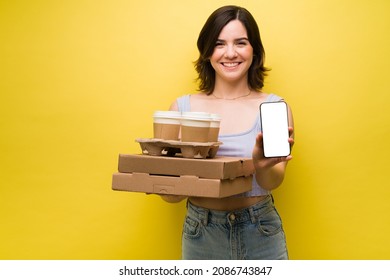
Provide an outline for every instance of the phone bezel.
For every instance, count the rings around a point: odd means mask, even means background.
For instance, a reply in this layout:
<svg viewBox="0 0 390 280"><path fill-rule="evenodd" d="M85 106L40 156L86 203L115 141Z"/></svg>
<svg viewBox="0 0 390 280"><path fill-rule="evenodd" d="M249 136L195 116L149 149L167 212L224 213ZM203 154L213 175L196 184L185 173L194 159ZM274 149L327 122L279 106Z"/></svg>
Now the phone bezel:
<svg viewBox="0 0 390 280"><path fill-rule="evenodd" d="M286 102L282 100L281 101L277 101L265 102L261 103L259 107L260 115L261 132L263 133L263 149L264 157L269 158L281 157L285 157L291 154L291 145L288 143L289 133L288 129L289 125L288 107ZM273 104L281 104L285 107L286 117L286 123L285 123L287 128L286 132L287 142L288 145L284 146L283 152L270 154L268 150L268 146L265 144L264 139L264 130L263 132L264 124L264 120L263 116L264 112L262 109L263 106L271 105ZM269 137L265 134L265 138Z"/></svg>

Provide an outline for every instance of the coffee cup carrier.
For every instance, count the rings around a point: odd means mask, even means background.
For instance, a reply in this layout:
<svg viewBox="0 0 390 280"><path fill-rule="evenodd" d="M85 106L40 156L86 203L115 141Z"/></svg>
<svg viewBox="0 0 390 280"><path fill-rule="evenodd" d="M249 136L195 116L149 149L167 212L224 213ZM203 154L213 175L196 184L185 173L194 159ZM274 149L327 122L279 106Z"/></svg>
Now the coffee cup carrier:
<svg viewBox="0 0 390 280"><path fill-rule="evenodd" d="M159 156L178 156L180 153L183 158L193 158L198 159L213 158L215 157L220 145L222 145L222 142L184 142L176 140L166 140L154 138L137 138L136 141L141 145L142 154L146 155Z"/></svg>

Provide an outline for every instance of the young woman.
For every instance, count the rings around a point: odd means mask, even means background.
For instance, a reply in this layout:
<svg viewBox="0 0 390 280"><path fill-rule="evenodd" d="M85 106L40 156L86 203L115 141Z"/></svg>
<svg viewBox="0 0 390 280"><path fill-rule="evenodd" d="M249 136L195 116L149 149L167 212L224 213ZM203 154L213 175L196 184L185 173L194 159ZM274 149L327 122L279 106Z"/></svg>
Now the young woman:
<svg viewBox="0 0 390 280"><path fill-rule="evenodd" d="M187 198L187 214L183 228L182 243L182 259L288 259L286 242L281 220L275 208L271 192L281 184L284 178L287 162L293 157L265 158L263 153L259 111L259 106L262 102L282 100L277 95L264 93L262 89L266 69L264 65L264 51L256 21L245 8L234 6L225 6L218 9L211 14L200 33L197 43L200 54L196 64L196 69L199 75L200 93L182 96L172 104L171 110L210 112L220 114L222 118L219 139L223 143L218 150L218 155L225 156L252 157L255 168L252 190L243 194L220 199L199 197L163 196L163 199L169 202L177 202ZM290 143L293 144L293 119L289 108Z"/></svg>

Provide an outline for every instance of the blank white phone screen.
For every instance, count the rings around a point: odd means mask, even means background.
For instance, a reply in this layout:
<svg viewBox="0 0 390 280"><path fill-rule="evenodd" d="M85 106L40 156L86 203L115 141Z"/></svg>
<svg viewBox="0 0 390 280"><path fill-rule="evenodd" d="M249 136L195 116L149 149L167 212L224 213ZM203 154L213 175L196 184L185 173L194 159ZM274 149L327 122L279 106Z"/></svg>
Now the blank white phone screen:
<svg viewBox="0 0 390 280"><path fill-rule="evenodd" d="M265 102L260 105L260 112L261 122L263 137L263 141L264 157L277 157L288 156L290 153L290 145L288 141L289 138L288 123L287 104L281 100L277 102Z"/></svg>

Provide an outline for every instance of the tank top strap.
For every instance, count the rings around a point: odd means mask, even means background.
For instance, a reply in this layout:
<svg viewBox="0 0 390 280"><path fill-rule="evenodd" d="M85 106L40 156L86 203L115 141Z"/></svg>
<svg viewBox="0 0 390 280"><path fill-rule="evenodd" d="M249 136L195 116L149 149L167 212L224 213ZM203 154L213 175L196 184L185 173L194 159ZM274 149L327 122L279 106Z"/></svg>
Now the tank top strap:
<svg viewBox="0 0 390 280"><path fill-rule="evenodd" d="M190 94L186 95L184 95L176 99L179 111L182 112L190 111Z"/></svg>
<svg viewBox="0 0 390 280"><path fill-rule="evenodd" d="M281 97L272 93L270 93L267 97L265 101L266 102L271 102L281 101L285 100Z"/></svg>

